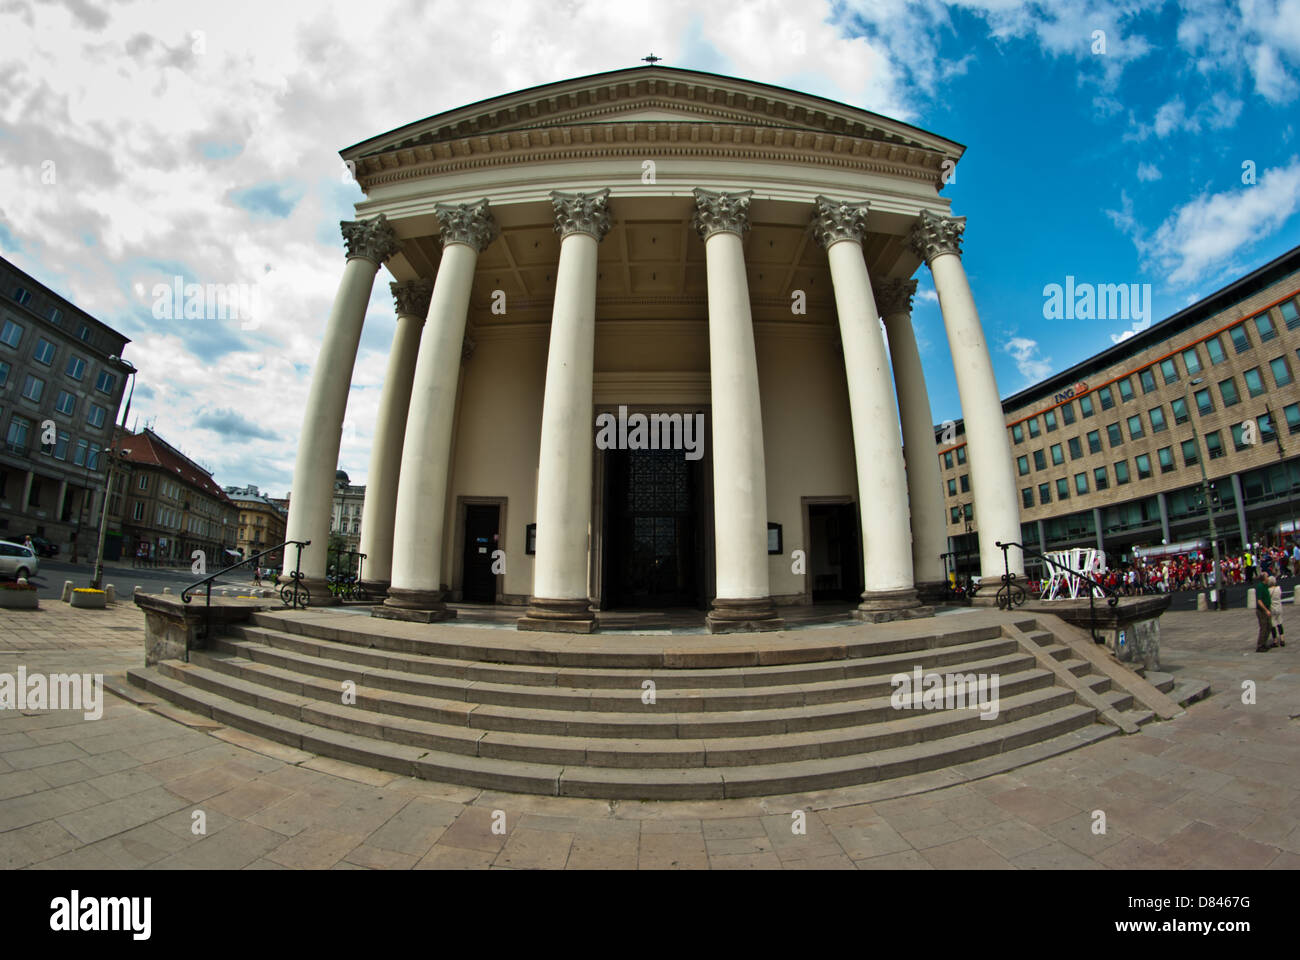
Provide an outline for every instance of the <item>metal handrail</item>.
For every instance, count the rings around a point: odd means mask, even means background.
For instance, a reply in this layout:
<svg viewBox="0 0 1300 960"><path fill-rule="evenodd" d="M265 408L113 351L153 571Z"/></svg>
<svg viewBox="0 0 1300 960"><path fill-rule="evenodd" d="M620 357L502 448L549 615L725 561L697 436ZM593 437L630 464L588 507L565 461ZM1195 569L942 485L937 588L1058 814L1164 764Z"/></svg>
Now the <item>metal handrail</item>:
<svg viewBox="0 0 1300 960"><path fill-rule="evenodd" d="M1004 558L1004 573L1002 579L1002 585L997 592L997 606L1001 609L1011 609L1024 603L1027 598L1024 588L1014 583L1016 576L1009 571L1008 549L1013 546L1019 548L1024 556L1035 557L1056 568L1087 582L1101 592L1107 599L1108 604L1112 609L1116 607L1120 599L1119 594L1086 574L1074 570L1048 557L1039 551L1027 548L1022 543L996 541L994 545L1002 550ZM1095 643L1105 643L1104 638L1098 638L1096 630L1095 591L1090 589L1088 593L1090 608L1090 633Z"/></svg>
<svg viewBox="0 0 1300 960"><path fill-rule="evenodd" d="M256 561L291 544L297 546L296 567L290 575L290 583L280 587L281 600L292 608L305 607L309 604L309 594L306 587L301 584L301 554L304 547L310 545L311 541L287 540L277 545L229 565L185 587L180 594L182 602L190 604L194 592L200 587L205 587L204 640L211 635L211 589L213 581L239 567ZM185 661L189 662L189 634L187 629L186 634Z"/></svg>

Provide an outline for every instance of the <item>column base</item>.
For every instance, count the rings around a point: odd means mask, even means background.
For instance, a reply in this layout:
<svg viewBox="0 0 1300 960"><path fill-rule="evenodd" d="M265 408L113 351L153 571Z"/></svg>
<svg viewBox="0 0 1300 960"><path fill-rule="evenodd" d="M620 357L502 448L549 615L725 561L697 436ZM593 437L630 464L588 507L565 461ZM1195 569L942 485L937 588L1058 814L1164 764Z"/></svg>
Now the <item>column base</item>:
<svg viewBox="0 0 1300 960"><path fill-rule="evenodd" d="M779 631L784 629L784 620L778 616L776 607L769 597L748 599L715 598L706 617L706 627L711 634Z"/></svg>
<svg viewBox="0 0 1300 960"><path fill-rule="evenodd" d="M922 604L931 605L937 605L950 603L952 598L948 583L945 579L936 581L918 582L915 587L918 598Z"/></svg>
<svg viewBox="0 0 1300 960"><path fill-rule="evenodd" d="M864 592L862 601L854 612L854 619L874 623L934 616L934 607L923 605L915 588L905 588L894 590Z"/></svg>
<svg viewBox="0 0 1300 960"><path fill-rule="evenodd" d="M380 618L414 622L430 623L456 618L456 611L449 609L444 602L445 592L441 590L420 590L404 588L396 588L389 586L385 603L377 605L371 609L371 616Z"/></svg>
<svg viewBox="0 0 1300 960"><path fill-rule="evenodd" d="M380 601L386 599L391 583L389 580L375 580L363 579L360 583L361 586L371 600Z"/></svg>
<svg viewBox="0 0 1300 960"><path fill-rule="evenodd" d="M596 621L587 599L550 599L531 597L525 615L516 621L516 630L525 631L590 634L595 631Z"/></svg>
<svg viewBox="0 0 1300 960"><path fill-rule="evenodd" d="M1003 586L1000 574L998 577L985 577L978 585L975 593L971 600L971 605L975 607L998 607L998 595ZM1018 605L1028 599L1032 599L1028 592L1026 578L1018 575L1011 585L1011 591L1016 600Z"/></svg>
<svg viewBox="0 0 1300 960"><path fill-rule="evenodd" d="M328 607L340 605L342 601L330 592L328 581L323 577L309 577L304 575L299 582L308 592L308 607Z"/></svg>

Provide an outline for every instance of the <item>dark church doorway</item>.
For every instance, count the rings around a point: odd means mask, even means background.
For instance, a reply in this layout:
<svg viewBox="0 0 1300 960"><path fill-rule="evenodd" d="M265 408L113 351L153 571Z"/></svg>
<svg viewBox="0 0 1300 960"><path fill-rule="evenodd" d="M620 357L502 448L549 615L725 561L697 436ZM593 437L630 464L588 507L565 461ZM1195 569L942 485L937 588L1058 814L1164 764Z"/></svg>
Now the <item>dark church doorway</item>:
<svg viewBox="0 0 1300 960"><path fill-rule="evenodd" d="M808 577L812 585L813 602L832 601L858 602L864 587L857 511L854 503L813 503L807 505L809 529Z"/></svg>
<svg viewBox="0 0 1300 960"><path fill-rule="evenodd" d="M495 603L497 591L497 576L492 569L494 559L492 555L499 547L499 505L470 505L465 506L465 535L463 561L463 598L465 602Z"/></svg>

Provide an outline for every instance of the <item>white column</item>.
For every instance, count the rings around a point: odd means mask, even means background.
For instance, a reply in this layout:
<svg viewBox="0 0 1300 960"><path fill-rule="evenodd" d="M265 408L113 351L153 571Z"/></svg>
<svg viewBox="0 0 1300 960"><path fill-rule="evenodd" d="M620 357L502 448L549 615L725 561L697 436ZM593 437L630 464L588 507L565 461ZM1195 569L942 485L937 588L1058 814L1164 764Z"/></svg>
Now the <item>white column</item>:
<svg viewBox="0 0 1300 960"><path fill-rule="evenodd" d="M540 441L536 509L536 556L533 593L526 616L517 622L519 629L591 632L595 622L588 603L588 553L592 479L594 330L598 243L609 230L608 189L592 194L552 194L556 231L562 236L550 335Z"/></svg>
<svg viewBox="0 0 1300 960"><path fill-rule="evenodd" d="M436 205L435 212L440 224L443 251L418 352L403 444L396 505L391 585L384 605L372 609L374 616L430 622L450 615L445 605L441 579L451 439L467 313L478 254L493 240L497 231L485 199L473 204Z"/></svg>
<svg viewBox="0 0 1300 960"><path fill-rule="evenodd" d="M996 542L1020 542L1020 517L1011 447L989 351L960 256L961 235L965 226L964 220L939 216L923 210L910 236L912 248L930 266L950 345L967 438L971 483L979 536L981 571L981 595L997 589L1003 574L1003 554ZM1011 573L1023 580L1024 565L1022 553L1013 547L1007 554Z"/></svg>
<svg viewBox="0 0 1300 960"><path fill-rule="evenodd" d="M943 601L948 596L946 571L942 555L947 549L945 502L932 422L930 401L911 319L911 300L917 285L915 279L888 279L875 287L876 300L885 325L903 435L903 451L907 482L914 582L922 602Z"/></svg>
<svg viewBox="0 0 1300 960"><path fill-rule="evenodd" d="M862 249L868 205L835 201L820 195L813 223L815 236L827 252L835 298L846 370L857 472L864 558L865 590L857 614L860 619L883 621L911 615L920 607L913 581L911 536L906 481L898 421L881 326Z"/></svg>
<svg viewBox="0 0 1300 960"><path fill-rule="evenodd" d="M381 598L390 586L396 502L404 436L421 332L430 305L433 283L422 279L389 285L396 302L397 322L382 390L371 454L363 511L359 549L363 556L363 584L372 597Z"/></svg>
<svg viewBox="0 0 1300 960"><path fill-rule="evenodd" d="M380 264L399 249L393 228L382 214L372 221L344 221L340 225L347 248L347 261L327 324L314 371L301 431L291 493L286 539L312 541L302 552L302 571L313 607L334 603L324 582L334 480L351 377L373 281ZM297 563L297 547L288 547L285 556L286 573Z"/></svg>
<svg viewBox="0 0 1300 960"><path fill-rule="evenodd" d="M752 191L724 193L695 189L697 207L693 224L705 242L708 303L713 447L716 585L716 596L705 622L712 633L780 629L782 624L771 601L767 551L767 505L764 450L757 365L742 238L749 226L748 209Z"/></svg>

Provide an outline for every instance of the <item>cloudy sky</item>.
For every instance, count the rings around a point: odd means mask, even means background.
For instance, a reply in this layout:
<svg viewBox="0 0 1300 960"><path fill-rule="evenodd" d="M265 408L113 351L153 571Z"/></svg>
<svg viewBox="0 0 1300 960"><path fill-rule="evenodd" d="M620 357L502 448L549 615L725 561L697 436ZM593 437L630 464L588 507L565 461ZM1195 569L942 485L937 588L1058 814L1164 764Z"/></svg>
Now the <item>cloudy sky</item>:
<svg viewBox="0 0 1300 960"><path fill-rule="evenodd" d="M1073 275L1078 282L1151 284L1155 322L1297 244L1300 150L1294 127L1300 98L1300 0L1083 1L1022 4L998 0L814 0L465 2L122 2L0 0L0 254L133 339L125 354L141 371L132 410L230 484L255 483L279 496L288 488L310 371L343 262L338 227L362 196L337 157L339 148L439 111L532 85L633 65L651 49L668 64L790 86L906 120L968 146L948 193L968 220L966 262L1005 396L1109 346L1143 321L1045 321L1043 288ZM381 272L356 369L341 460L355 482L363 480L394 314ZM257 290L256 323L156 318L153 289L178 275L197 283L247 284ZM916 312L936 421L960 415L941 320L923 269Z"/></svg>

